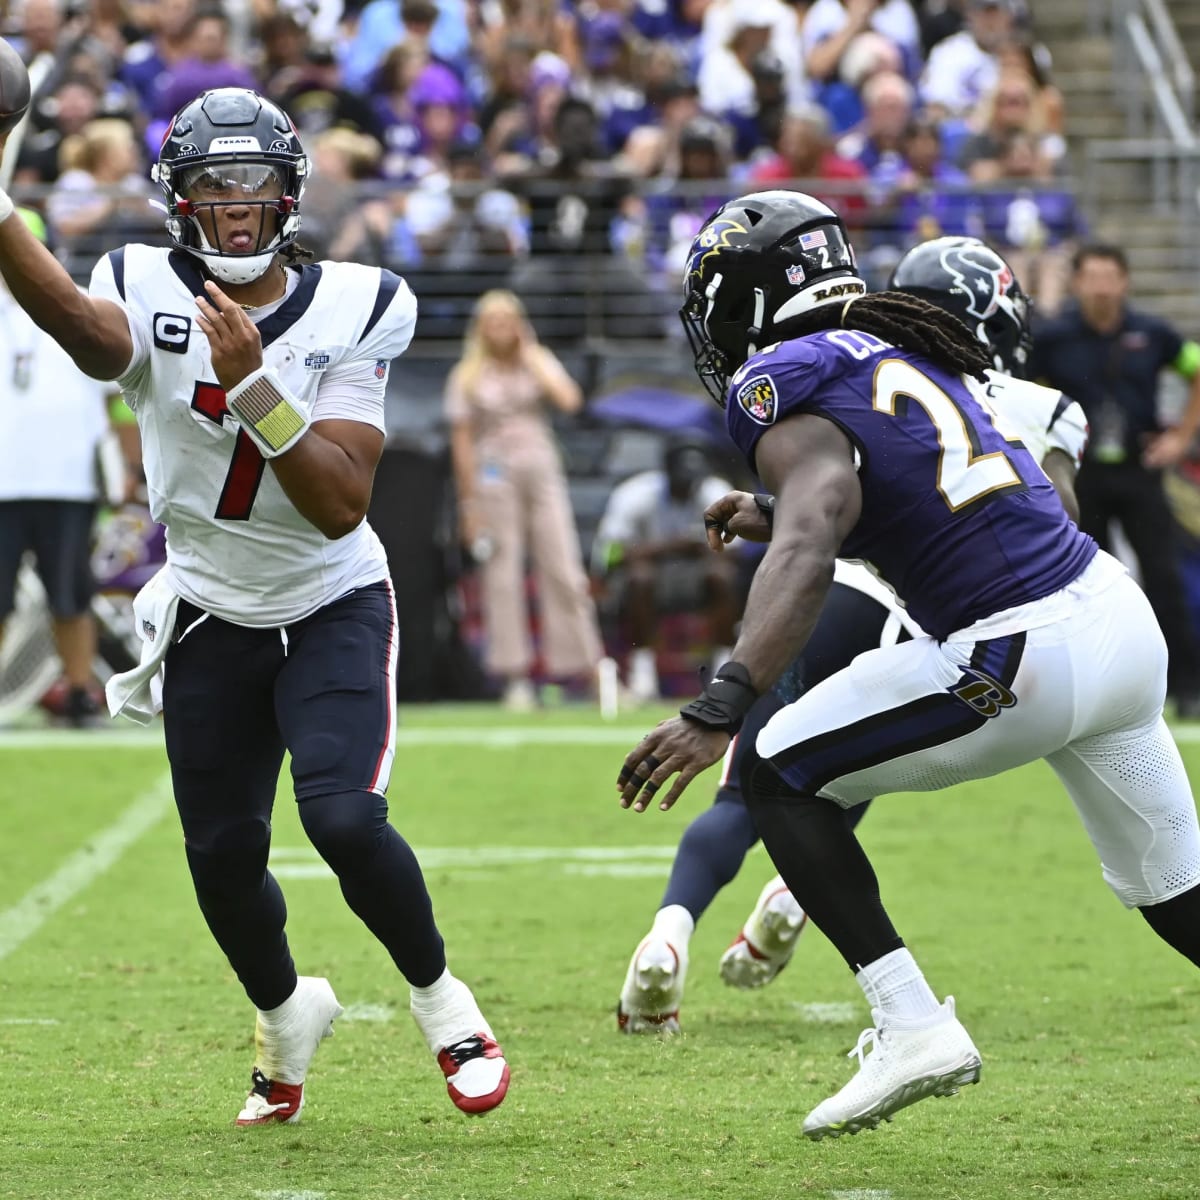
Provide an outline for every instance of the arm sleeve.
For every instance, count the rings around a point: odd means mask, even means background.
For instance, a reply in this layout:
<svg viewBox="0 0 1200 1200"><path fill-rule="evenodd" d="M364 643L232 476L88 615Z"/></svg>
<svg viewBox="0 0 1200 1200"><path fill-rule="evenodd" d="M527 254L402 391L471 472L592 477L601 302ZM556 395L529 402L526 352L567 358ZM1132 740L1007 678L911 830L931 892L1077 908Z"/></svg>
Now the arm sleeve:
<svg viewBox="0 0 1200 1200"><path fill-rule="evenodd" d="M152 335L150 327L144 316L131 306L127 298L125 278L125 247L109 252L100 259L93 270L88 290L91 296L108 300L118 305L125 312L133 345L133 354L129 364L117 381L123 389L129 390L148 365L152 344Z"/></svg>
<svg viewBox="0 0 1200 1200"><path fill-rule="evenodd" d="M324 374L317 392L311 416L313 422L331 419L355 421L370 425L386 434L385 401L387 373L385 362L356 358L330 367Z"/></svg>

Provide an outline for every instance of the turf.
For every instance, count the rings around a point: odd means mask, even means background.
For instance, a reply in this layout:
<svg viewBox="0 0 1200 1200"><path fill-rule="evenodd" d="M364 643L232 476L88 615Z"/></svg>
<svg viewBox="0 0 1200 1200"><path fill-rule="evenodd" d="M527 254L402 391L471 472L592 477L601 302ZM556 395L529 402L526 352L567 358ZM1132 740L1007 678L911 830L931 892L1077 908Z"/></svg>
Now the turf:
<svg viewBox="0 0 1200 1200"><path fill-rule="evenodd" d="M792 966L767 990L746 995L722 986L715 965L771 869L760 850L715 904L695 934L682 1037L667 1041L618 1037L612 1010L631 950L650 923L679 832L710 797L712 777L697 782L672 814L621 812L611 783L625 751L652 721L625 716L615 728L582 709L520 719L462 707L408 712L390 795L394 821L426 859L429 883L454 970L473 985L512 1061L513 1085L504 1107L480 1121L458 1114L406 1011L406 991L382 950L346 910L337 887L308 849L286 792L276 810L275 859L289 902L292 945L302 972L329 975L349 1012L314 1061L302 1125L237 1131L232 1125L252 1064L252 1014L195 908L174 817L160 796L166 763L160 748L140 743L0 744L0 1197L294 1200L549 1198L823 1197L856 1200L1035 1198L1173 1200L1200 1195L1200 1081L1196 1068L1200 978L1109 894L1068 800L1042 765L935 796L888 797L861 826L898 924L938 993L951 992L984 1057L983 1082L953 1099L922 1102L879 1131L813 1146L798 1135L804 1113L848 1078L847 1052L867 1018L860 992L818 932L806 932ZM113 863L57 907L46 882L108 847ZM121 853L111 851L111 828L133 804L163 815ZM1200 769L1200 746L1183 745L1189 766Z"/></svg>

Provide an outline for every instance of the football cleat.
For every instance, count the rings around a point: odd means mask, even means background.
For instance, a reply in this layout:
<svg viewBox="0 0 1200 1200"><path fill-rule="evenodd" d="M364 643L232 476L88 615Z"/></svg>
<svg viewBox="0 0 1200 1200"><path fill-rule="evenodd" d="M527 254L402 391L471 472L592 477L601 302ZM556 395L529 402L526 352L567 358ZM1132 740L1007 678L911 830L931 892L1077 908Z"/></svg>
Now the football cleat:
<svg viewBox="0 0 1200 1200"><path fill-rule="evenodd" d="M449 1098L462 1111L470 1115L481 1115L495 1108L504 1100L510 1081L510 1069L503 1053L470 990L461 980L451 977L449 999L432 1013L422 1013L414 997L411 1012L446 1079Z"/></svg>
<svg viewBox="0 0 1200 1200"><path fill-rule="evenodd" d="M295 993L298 1005L287 1028L280 1031L268 1030L259 1014L256 1024L256 1063L252 1073L252 1088L235 1122L240 1127L274 1122L297 1123L304 1104L304 1082L308 1068L320 1042L333 1033L332 1023L343 1011L326 978L299 977Z"/></svg>
<svg viewBox="0 0 1200 1200"><path fill-rule="evenodd" d="M803 1122L803 1134L813 1140L876 1128L881 1121L890 1121L896 1112L929 1096L954 1096L961 1086L978 1082L981 1071L981 1058L968 1033L954 1014L954 997L947 997L935 1022L914 1027L911 1023L886 1022L878 1009L872 1015L877 1025L864 1031L848 1057L858 1057L859 1070L846 1086L816 1107Z"/></svg>
<svg viewBox="0 0 1200 1200"><path fill-rule="evenodd" d="M438 1051L437 1061L447 1079L447 1090L452 1101L460 1110L470 1115L481 1115L498 1106L505 1097L509 1085L510 1070L499 1045L490 1034L482 1032Z"/></svg>
<svg viewBox="0 0 1200 1200"><path fill-rule="evenodd" d="M619 1031L629 1034L651 1033L672 1034L680 1032L679 1013L688 966L687 950L652 934L640 943L631 959L620 997L617 1015Z"/></svg>
<svg viewBox="0 0 1200 1200"><path fill-rule="evenodd" d="M752 912L737 936L721 957L719 967L721 977L727 985L743 989L758 988L770 983L789 962L793 954L799 937L807 922L807 917L780 876L777 875L764 886Z"/></svg>

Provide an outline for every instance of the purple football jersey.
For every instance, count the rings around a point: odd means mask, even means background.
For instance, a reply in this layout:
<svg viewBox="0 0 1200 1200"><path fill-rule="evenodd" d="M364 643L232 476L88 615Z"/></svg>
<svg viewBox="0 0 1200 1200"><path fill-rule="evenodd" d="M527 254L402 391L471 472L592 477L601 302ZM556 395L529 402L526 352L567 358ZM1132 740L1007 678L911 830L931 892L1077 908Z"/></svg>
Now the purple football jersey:
<svg viewBox="0 0 1200 1200"><path fill-rule="evenodd" d="M861 516L839 551L841 557L868 561L905 601L913 618L938 639L1002 610L1049 595L1073 581L1097 553L1096 543L1072 524L1041 467L1020 443L1007 441L961 380L922 357L855 330L836 330L780 343L749 360L732 380L727 402L727 428L753 469L757 440L773 425L797 412L822 416L839 426L857 449L862 497Z"/></svg>

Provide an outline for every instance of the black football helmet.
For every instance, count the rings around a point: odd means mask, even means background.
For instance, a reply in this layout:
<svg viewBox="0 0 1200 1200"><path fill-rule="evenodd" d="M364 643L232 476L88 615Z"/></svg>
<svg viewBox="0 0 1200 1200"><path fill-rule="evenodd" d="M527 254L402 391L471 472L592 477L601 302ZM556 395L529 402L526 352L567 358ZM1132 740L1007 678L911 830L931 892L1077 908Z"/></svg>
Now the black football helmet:
<svg viewBox="0 0 1200 1200"><path fill-rule="evenodd" d="M210 274L230 284L248 283L264 274L278 251L295 241L300 227L300 202L310 165L291 120L279 107L251 90L221 87L204 93L178 111L170 123L151 176L165 195L168 235L174 246L200 258ZM215 221L216 209L236 206L258 211L244 250L229 250L211 244L198 216L206 210Z"/></svg>
<svg viewBox="0 0 1200 1200"><path fill-rule="evenodd" d="M975 237L956 236L933 239L911 249L897 264L888 287L925 300L961 319L992 354L996 369L1024 378L1032 344L1029 320L1031 304L1010 267L1000 254Z"/></svg>
<svg viewBox="0 0 1200 1200"><path fill-rule="evenodd" d="M725 204L705 222L693 241L684 273L684 302L679 312L694 352L696 372L709 393L724 407L730 375L755 353L787 336L787 322L819 306L849 301L867 292L841 220L833 210L808 194L784 190L772 190L743 196Z"/></svg>

